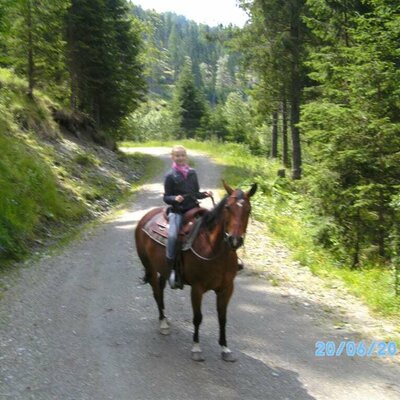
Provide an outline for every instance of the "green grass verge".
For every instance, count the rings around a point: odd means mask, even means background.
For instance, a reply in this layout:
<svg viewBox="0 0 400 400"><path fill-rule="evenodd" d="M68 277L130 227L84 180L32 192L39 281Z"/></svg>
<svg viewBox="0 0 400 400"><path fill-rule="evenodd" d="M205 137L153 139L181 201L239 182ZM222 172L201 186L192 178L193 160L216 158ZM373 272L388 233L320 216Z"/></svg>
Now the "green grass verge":
<svg viewBox="0 0 400 400"><path fill-rule="evenodd" d="M158 160L149 156L138 154L127 155L122 153L117 155L95 146L63 139L52 116L52 110L58 106L37 90L33 99L28 97L26 93L27 83L8 70L0 68L0 146L2 153L0 159L0 268L6 268L16 260L20 260L37 248L57 242L69 232L82 224L104 213L112 206L126 199L157 168Z"/></svg>

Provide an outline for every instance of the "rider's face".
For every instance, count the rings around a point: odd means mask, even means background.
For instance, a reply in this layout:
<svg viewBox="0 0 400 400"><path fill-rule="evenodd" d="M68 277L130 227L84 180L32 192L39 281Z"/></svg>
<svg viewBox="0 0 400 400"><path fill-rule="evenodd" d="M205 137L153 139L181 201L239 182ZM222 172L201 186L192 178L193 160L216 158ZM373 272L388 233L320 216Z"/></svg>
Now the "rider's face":
<svg viewBox="0 0 400 400"><path fill-rule="evenodd" d="M179 165L183 165L187 163L187 156L186 151L182 150L177 150L172 153L172 159L175 163Z"/></svg>

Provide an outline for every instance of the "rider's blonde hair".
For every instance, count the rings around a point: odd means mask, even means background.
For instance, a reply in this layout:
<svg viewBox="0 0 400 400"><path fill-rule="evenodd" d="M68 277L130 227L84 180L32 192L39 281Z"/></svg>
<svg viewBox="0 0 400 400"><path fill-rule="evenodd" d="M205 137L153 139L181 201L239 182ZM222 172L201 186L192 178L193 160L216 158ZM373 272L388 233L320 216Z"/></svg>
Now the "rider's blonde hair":
<svg viewBox="0 0 400 400"><path fill-rule="evenodd" d="M182 145L176 145L172 147L171 152L172 155L177 152L180 151L184 151L186 154L187 152L186 148Z"/></svg>

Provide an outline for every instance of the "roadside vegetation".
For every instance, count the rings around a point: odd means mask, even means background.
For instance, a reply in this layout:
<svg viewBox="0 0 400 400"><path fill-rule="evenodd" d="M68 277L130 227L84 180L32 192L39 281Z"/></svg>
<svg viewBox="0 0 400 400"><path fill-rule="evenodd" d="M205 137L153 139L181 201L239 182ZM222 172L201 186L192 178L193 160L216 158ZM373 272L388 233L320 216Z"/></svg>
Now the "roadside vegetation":
<svg viewBox="0 0 400 400"><path fill-rule="evenodd" d="M26 82L17 78L8 71L0 69L0 147L2 151L0 162L0 264L4 266L9 260L17 260L24 256L28 250L47 244L56 242L71 229L105 212L129 195L155 164L147 156L116 153L96 145L89 140L80 140L71 134L62 135L51 111L59 106L37 90L34 100L26 94Z"/></svg>

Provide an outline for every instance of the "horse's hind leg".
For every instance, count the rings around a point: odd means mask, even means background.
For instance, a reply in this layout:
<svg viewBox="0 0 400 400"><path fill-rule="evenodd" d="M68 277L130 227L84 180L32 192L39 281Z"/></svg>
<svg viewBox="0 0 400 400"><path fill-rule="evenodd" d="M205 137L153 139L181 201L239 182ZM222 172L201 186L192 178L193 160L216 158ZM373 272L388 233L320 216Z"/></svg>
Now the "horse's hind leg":
<svg viewBox="0 0 400 400"><path fill-rule="evenodd" d="M220 291L216 291L217 299L217 307L219 324L220 334L219 339L219 343L221 347L221 356L224 361L228 361L232 362L237 361L230 350L227 345L226 334L226 323L227 307L230 299L233 292L233 284Z"/></svg>
<svg viewBox="0 0 400 400"><path fill-rule="evenodd" d="M152 287L153 291L153 295L157 304L159 312L160 329L160 333L164 335L168 335L170 333L169 326L167 319L164 313L164 292L166 281L162 276L157 276L158 274L156 273L151 275L150 279L150 283Z"/></svg>
<svg viewBox="0 0 400 400"><path fill-rule="evenodd" d="M160 275L159 280L160 300L160 304L159 308L160 314L160 333L164 335L168 335L170 333L169 324L167 319L164 314L165 307L164 304L164 291L166 284L166 279Z"/></svg>
<svg viewBox="0 0 400 400"><path fill-rule="evenodd" d="M192 306L193 312L193 322L195 330L194 330L192 351L191 352L192 356L191 356L194 361L204 361L203 354L199 342L199 328L202 321L201 305L203 293L203 291L200 287L192 286L191 295Z"/></svg>

